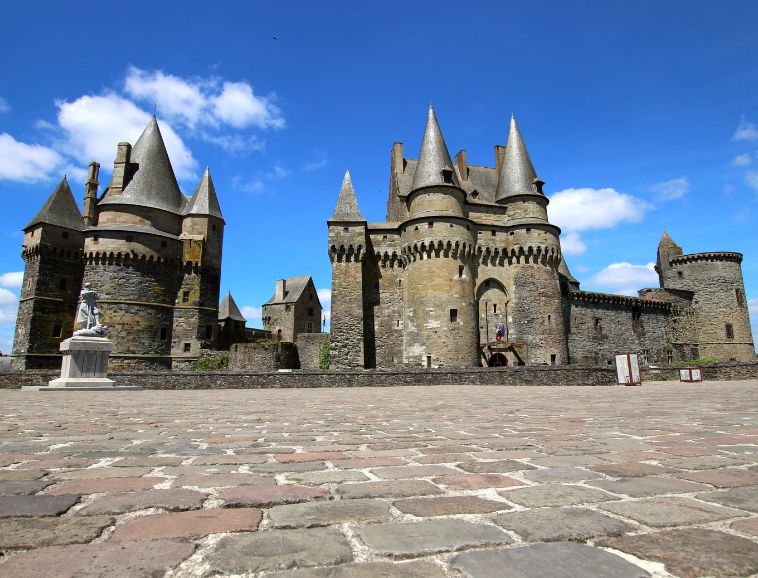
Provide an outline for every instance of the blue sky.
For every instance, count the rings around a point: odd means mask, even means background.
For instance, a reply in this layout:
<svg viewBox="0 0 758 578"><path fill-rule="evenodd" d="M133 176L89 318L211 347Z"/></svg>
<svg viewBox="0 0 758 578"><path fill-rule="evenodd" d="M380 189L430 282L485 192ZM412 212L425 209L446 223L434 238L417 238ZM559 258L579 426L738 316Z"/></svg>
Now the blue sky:
<svg viewBox="0 0 758 578"><path fill-rule="evenodd" d="M0 27L3 50L0 79L0 191L5 209L0 220L0 350L10 349L20 277L20 231L66 172L79 198L88 161L101 162L103 185L107 182L118 140L135 140L155 108L184 194L191 194L204 167L210 165L226 221L222 291L230 289L254 326L259 326L259 306L273 294L274 279L310 273L326 299L330 284L325 221L331 214L344 171L349 166L362 210L369 221L384 220L389 176L389 154L393 141L404 141L406 156L417 156L429 101L433 102L451 154L465 147L471 164L493 165L493 145L504 144L510 113L515 113L536 168L551 199L550 218L563 228L566 260L584 289L629 293L657 282L649 267L664 229L688 252L730 250L744 253L743 271L755 329L758 318L758 243L753 229L758 215L758 44L755 36L758 2L746 1L404 2L131 2L127 10L117 3L69 1L8 3Z"/></svg>

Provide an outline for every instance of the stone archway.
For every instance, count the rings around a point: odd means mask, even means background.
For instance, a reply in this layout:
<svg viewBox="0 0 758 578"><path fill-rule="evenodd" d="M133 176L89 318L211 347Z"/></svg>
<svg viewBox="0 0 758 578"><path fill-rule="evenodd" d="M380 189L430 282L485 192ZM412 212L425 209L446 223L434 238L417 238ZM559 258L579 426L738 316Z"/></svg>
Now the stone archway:
<svg viewBox="0 0 758 578"><path fill-rule="evenodd" d="M488 367L507 367L508 363L507 358L504 353L496 352L489 357L488 363Z"/></svg>
<svg viewBox="0 0 758 578"><path fill-rule="evenodd" d="M476 294L477 298L479 333L479 345L496 342L497 325L502 322L508 330L508 307L509 299L508 292L500 281L491 278L483 281L479 286ZM507 334L501 338L504 344L507 340Z"/></svg>

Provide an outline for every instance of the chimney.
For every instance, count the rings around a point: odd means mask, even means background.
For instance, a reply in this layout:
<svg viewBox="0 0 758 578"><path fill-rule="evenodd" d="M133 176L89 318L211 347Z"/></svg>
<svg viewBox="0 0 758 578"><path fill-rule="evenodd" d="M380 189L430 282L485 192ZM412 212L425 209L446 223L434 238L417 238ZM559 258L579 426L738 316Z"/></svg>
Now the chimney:
<svg viewBox="0 0 758 578"><path fill-rule="evenodd" d="M127 186L131 171L129 170L131 150L131 145L127 142L120 142L117 147L117 151L109 194L112 196L120 195L125 187Z"/></svg>
<svg viewBox="0 0 758 578"><path fill-rule="evenodd" d="M462 149L456 154L455 158L455 162L457 166L460 178L463 180L468 181L468 168L466 150Z"/></svg>
<svg viewBox="0 0 758 578"><path fill-rule="evenodd" d="M100 164L94 161L89 164L88 178L85 187L83 221L86 227L92 226L94 222L95 207L97 200L97 194L99 183L98 179L99 177Z"/></svg>
<svg viewBox="0 0 758 578"><path fill-rule="evenodd" d="M506 147L502 145L495 145L494 149L495 149L496 169L496 173L498 180L500 175L501 169L503 162Z"/></svg>
<svg viewBox="0 0 758 578"><path fill-rule="evenodd" d="M281 301L284 299L286 290L286 280L282 279L276 281L276 286L275 301Z"/></svg>

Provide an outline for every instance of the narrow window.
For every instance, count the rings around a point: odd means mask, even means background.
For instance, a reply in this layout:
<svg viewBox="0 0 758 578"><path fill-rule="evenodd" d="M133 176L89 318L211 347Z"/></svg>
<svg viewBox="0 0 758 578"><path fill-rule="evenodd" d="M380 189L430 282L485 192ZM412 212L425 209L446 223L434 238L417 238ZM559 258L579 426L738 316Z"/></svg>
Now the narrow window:
<svg viewBox="0 0 758 578"><path fill-rule="evenodd" d="M165 327L160 329L160 339L161 341L165 341L167 338L167 327L166 329Z"/></svg>
<svg viewBox="0 0 758 578"><path fill-rule="evenodd" d="M510 231L512 232L509 232L509 236L514 236L514 232Z"/></svg>
<svg viewBox="0 0 758 578"><path fill-rule="evenodd" d="M99 243L99 237L98 235L94 235L93 238L93 242L97 243L98 241Z"/></svg>
<svg viewBox="0 0 758 578"><path fill-rule="evenodd" d="M63 231L65 232L62 232L62 238L64 239L68 239L69 237L69 233L67 231Z"/></svg>
<svg viewBox="0 0 758 578"><path fill-rule="evenodd" d="M452 184L453 180L452 179L453 171L449 169L443 169L442 172L443 182L446 184Z"/></svg>
<svg viewBox="0 0 758 578"><path fill-rule="evenodd" d="M60 278L59 283L59 289L62 290L66 290L67 286L67 279L65 278Z"/></svg>
<svg viewBox="0 0 758 578"><path fill-rule="evenodd" d="M602 327L601 320L599 317L595 317L594 320L594 326L595 332L599 334L602 333Z"/></svg>
<svg viewBox="0 0 758 578"><path fill-rule="evenodd" d="M670 364L673 362L673 352L671 351L667 351L667 363Z"/></svg>
<svg viewBox="0 0 758 578"><path fill-rule="evenodd" d="M683 272L681 271L677 271L677 275L679 279L682 279L683 277Z"/></svg>
<svg viewBox="0 0 758 578"><path fill-rule="evenodd" d="M216 231L216 226L214 223L212 226L212 230L215 231Z"/></svg>
<svg viewBox="0 0 758 578"><path fill-rule="evenodd" d="M551 354L550 357L550 364L552 365L556 365L557 357L557 355L555 354Z"/></svg>
<svg viewBox="0 0 758 578"><path fill-rule="evenodd" d="M401 326L401 322L398 318L398 320L396 320L396 328L400 328Z"/></svg>
<svg viewBox="0 0 758 578"><path fill-rule="evenodd" d="M734 335L733 324L730 323L726 323L725 327L726 333L726 337L729 339L733 339Z"/></svg>
<svg viewBox="0 0 758 578"><path fill-rule="evenodd" d="M205 328L205 339L211 339L212 337L212 326L210 325L206 325Z"/></svg>
<svg viewBox="0 0 758 578"><path fill-rule="evenodd" d="M343 233L345 233L349 232L349 228L347 227L343 227Z"/></svg>
<svg viewBox="0 0 758 578"><path fill-rule="evenodd" d="M53 327L53 331L52 336L56 338L60 338L62 334L62 325L60 324L55 324Z"/></svg>
<svg viewBox="0 0 758 578"><path fill-rule="evenodd" d="M190 294L190 292L188 291L183 291L182 298L182 302L185 303L189 302Z"/></svg>
<svg viewBox="0 0 758 578"><path fill-rule="evenodd" d="M432 227L433 229L434 223L432 222L428 222L427 224L427 228L431 229Z"/></svg>
<svg viewBox="0 0 758 578"><path fill-rule="evenodd" d="M450 322L453 323L457 323L458 319L458 313L457 309L450 309Z"/></svg>
<svg viewBox="0 0 758 578"><path fill-rule="evenodd" d="M492 237L496 236L496 231L494 230L492 231L491 232L491 236L494 236Z"/></svg>
<svg viewBox="0 0 758 578"><path fill-rule="evenodd" d="M547 318L548 325L552 325L552 318L550 314L549 315L548 313Z"/></svg>
<svg viewBox="0 0 758 578"><path fill-rule="evenodd" d="M633 322L639 322L641 318L641 314L640 310L636 309L632 309L632 318Z"/></svg>
<svg viewBox="0 0 758 578"><path fill-rule="evenodd" d="M307 325L307 331L308 333L312 333L313 331L313 324L312 322L308 322Z"/></svg>
<svg viewBox="0 0 758 578"><path fill-rule="evenodd" d="M744 307L745 303L744 301L744 297L741 290L739 288L735 289L735 294L737 305L741 307Z"/></svg>
<svg viewBox="0 0 758 578"><path fill-rule="evenodd" d="M388 239L388 235L383 235L382 238L383 240L387 240Z"/></svg>
<svg viewBox="0 0 758 578"><path fill-rule="evenodd" d="M462 265L460 265L458 269L458 277L461 278L463 277L464 271L464 266Z"/></svg>
<svg viewBox="0 0 758 578"><path fill-rule="evenodd" d="M429 369L432 367L432 357L431 355L427 355L426 358L426 368Z"/></svg>
<svg viewBox="0 0 758 578"><path fill-rule="evenodd" d="M526 228L526 232L529 233L530 233L531 229L530 228Z"/></svg>
<svg viewBox="0 0 758 578"><path fill-rule="evenodd" d="M191 343L184 343L183 346L183 350L185 353L189 353L191 350Z"/></svg>

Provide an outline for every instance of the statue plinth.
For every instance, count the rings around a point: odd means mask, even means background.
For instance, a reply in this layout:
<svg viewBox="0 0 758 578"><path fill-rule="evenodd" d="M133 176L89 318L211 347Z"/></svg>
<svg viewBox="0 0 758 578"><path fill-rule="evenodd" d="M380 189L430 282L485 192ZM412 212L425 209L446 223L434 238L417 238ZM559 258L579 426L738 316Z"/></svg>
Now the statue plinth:
<svg viewBox="0 0 758 578"><path fill-rule="evenodd" d="M108 357L112 349L112 342L108 339L100 337L84 336L75 336L61 342L60 350L63 354L61 373L60 377L49 382L49 387L67 388L74 387L105 387L110 388L115 386L115 382L107 377Z"/></svg>

